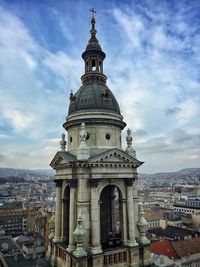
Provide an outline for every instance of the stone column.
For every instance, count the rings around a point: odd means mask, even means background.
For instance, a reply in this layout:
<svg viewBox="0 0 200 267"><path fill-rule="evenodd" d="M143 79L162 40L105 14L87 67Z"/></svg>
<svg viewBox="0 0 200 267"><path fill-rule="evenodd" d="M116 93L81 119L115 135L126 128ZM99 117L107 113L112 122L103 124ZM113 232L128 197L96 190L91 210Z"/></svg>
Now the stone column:
<svg viewBox="0 0 200 267"><path fill-rule="evenodd" d="M100 207L99 207L97 190L98 184L98 180L96 179L90 179L91 193L91 212L90 210L91 218L91 244L91 253L93 254L97 254L102 253L102 251L100 241Z"/></svg>
<svg viewBox="0 0 200 267"><path fill-rule="evenodd" d="M70 182L70 203L69 212L70 216L69 217L69 244L67 250L69 252L73 251L75 248L75 241L73 237L73 233L75 229L76 225L76 201L75 197L76 193L77 181L76 179L71 179Z"/></svg>
<svg viewBox="0 0 200 267"><path fill-rule="evenodd" d="M134 212L135 216L134 217L135 221L135 225L137 225L139 219L138 210L138 206L139 202L138 193L137 187L138 183L138 178L137 174L134 174L133 192L133 196L134 208ZM136 229L136 237L139 237L139 231L137 226Z"/></svg>
<svg viewBox="0 0 200 267"><path fill-rule="evenodd" d="M127 194L127 204L128 222L128 241L127 245L130 247L133 247L138 245L135 238L135 227L134 212L133 195L133 180L131 179L126 179L125 182L126 182Z"/></svg>
<svg viewBox="0 0 200 267"><path fill-rule="evenodd" d="M60 242L61 240L61 223L62 207L62 198L61 200L62 194L62 180L56 180L55 178L56 188L56 202L55 219L55 236L53 240L55 242Z"/></svg>
<svg viewBox="0 0 200 267"><path fill-rule="evenodd" d="M127 203L126 199L122 199L121 201L120 199L120 204L122 207L122 215L121 213L122 221L122 227L121 231L122 235L122 239L123 245L127 245L127 210L126 203Z"/></svg>

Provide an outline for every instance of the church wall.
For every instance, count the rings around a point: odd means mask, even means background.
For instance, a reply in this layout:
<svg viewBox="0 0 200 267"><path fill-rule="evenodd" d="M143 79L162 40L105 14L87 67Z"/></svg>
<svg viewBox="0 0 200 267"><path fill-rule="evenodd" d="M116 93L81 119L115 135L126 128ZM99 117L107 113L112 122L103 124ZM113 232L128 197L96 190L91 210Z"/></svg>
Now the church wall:
<svg viewBox="0 0 200 267"><path fill-rule="evenodd" d="M107 124L99 126L100 125L93 125L87 124L87 121L85 121L86 126L86 130L89 136L89 139L87 140L87 144L90 148L91 156L95 155L98 151L99 154L99 149L103 149L105 150L109 148L121 148L121 129L118 127L110 125L108 126ZM80 126L73 126L75 127L71 127L68 131L68 148L69 152L75 154L73 155L77 155L77 150L79 146L80 140L79 136ZM109 140L107 139L110 138Z"/></svg>

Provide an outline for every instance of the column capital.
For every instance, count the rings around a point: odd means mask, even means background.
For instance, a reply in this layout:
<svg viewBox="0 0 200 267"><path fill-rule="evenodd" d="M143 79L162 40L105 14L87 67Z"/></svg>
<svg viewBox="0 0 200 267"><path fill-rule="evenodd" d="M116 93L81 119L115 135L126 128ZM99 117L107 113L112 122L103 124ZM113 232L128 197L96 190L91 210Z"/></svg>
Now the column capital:
<svg viewBox="0 0 200 267"><path fill-rule="evenodd" d="M56 187L62 187L62 180L60 179L54 179L54 183L56 184Z"/></svg>
<svg viewBox="0 0 200 267"><path fill-rule="evenodd" d="M132 186L133 184L134 178L128 178L124 180L126 181L125 182L126 186Z"/></svg>
<svg viewBox="0 0 200 267"><path fill-rule="evenodd" d="M98 187L98 185L99 179L95 179L91 178L89 180L89 185L92 187Z"/></svg>
<svg viewBox="0 0 200 267"><path fill-rule="evenodd" d="M77 186L77 179L71 179L70 178L69 183L70 188L76 188Z"/></svg>

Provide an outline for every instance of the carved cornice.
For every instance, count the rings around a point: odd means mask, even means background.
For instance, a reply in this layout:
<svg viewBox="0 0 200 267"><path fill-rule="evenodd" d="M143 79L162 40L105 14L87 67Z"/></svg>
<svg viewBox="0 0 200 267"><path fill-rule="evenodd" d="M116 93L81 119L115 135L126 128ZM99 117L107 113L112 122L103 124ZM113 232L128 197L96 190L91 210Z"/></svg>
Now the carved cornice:
<svg viewBox="0 0 200 267"><path fill-rule="evenodd" d="M78 162L78 161L71 164L61 164L53 168L56 170L64 169L69 168L90 168L95 167L100 168L104 167L115 168L135 168L139 167L138 165L133 163L129 163L115 162L116 161L110 162L102 162L104 161L98 162L93 162L91 163L87 161L83 162Z"/></svg>

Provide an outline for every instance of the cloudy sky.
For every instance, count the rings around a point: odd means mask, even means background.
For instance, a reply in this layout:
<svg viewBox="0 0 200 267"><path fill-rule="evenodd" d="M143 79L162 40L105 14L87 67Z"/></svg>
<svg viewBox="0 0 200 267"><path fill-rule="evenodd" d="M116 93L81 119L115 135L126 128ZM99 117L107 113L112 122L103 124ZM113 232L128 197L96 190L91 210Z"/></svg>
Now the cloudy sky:
<svg viewBox="0 0 200 267"><path fill-rule="evenodd" d="M200 0L161 0L106 1L72 0L0 0L0 167L35 168L48 168L49 163L59 147L60 136L64 131L62 125L68 112L69 96L70 90L77 91L81 84L80 77L83 73L84 67L81 55L85 48L89 38L90 22L90 14L88 10L93 6L97 11L96 20L97 36L107 56L104 62L104 71L108 78L108 85L118 99L124 119L133 132L134 144L139 159L146 162L140 171L149 173L163 171L171 171L189 167L200 167L200 15ZM125 139L125 129L123 138Z"/></svg>

